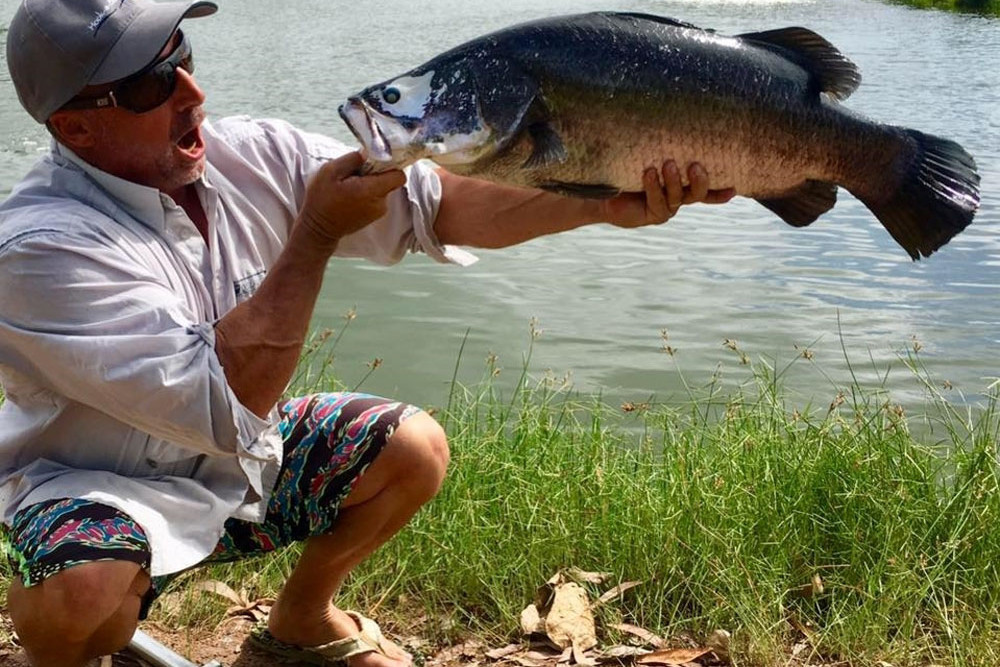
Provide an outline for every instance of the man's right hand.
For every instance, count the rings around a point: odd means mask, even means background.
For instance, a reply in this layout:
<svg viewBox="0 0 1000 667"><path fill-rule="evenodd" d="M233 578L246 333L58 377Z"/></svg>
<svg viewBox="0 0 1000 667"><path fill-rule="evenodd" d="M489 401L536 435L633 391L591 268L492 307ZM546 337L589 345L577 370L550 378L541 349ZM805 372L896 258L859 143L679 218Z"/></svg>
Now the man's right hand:
<svg viewBox="0 0 1000 667"><path fill-rule="evenodd" d="M365 176L358 174L364 160L359 152L352 152L327 163L317 172L307 186L304 202L295 225L305 228L316 243L332 253L341 238L359 230L383 216L387 210L387 195L405 184L405 174L398 169Z"/></svg>

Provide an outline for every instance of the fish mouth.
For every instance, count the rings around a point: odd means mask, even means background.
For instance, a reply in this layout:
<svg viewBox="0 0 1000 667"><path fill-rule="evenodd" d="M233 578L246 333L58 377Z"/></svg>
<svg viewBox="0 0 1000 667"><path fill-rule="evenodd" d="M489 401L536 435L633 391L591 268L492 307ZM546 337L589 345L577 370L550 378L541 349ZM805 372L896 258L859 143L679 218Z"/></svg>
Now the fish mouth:
<svg viewBox="0 0 1000 667"><path fill-rule="evenodd" d="M370 165L387 164L393 162L392 148L382 129L379 125L369 106L360 98L352 97L338 108L340 116L361 144L366 162L366 166ZM368 171L378 171L375 167Z"/></svg>

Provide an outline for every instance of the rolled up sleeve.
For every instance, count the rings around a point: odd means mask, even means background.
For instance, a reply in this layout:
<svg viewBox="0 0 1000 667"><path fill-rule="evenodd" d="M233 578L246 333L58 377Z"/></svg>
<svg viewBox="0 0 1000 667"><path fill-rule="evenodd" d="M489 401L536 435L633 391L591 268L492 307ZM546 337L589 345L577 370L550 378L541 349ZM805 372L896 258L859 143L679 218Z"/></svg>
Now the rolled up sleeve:
<svg viewBox="0 0 1000 667"><path fill-rule="evenodd" d="M0 293L0 342L4 363L59 395L88 406L137 429L197 453L253 456L254 441L270 424L241 405L229 387L214 348L213 324L187 306L167 280L96 233L54 231L32 232L0 247L0 272L6 283Z"/></svg>

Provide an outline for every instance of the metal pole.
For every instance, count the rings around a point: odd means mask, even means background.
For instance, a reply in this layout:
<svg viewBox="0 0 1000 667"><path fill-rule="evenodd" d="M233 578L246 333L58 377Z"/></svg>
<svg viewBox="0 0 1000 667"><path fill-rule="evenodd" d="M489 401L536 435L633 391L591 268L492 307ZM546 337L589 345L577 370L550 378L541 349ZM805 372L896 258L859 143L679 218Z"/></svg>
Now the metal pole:
<svg viewBox="0 0 1000 667"><path fill-rule="evenodd" d="M136 630L127 648L144 660L158 667L199 667L154 639L140 630ZM220 662L214 660L200 667L223 667Z"/></svg>

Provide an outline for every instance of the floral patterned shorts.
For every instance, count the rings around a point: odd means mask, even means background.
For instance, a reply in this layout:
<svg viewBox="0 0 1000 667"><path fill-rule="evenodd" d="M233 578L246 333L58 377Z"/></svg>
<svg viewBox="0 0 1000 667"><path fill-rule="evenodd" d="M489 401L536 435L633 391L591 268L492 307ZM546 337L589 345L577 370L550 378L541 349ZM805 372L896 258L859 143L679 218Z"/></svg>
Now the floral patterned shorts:
<svg viewBox="0 0 1000 667"><path fill-rule="evenodd" d="M234 561L332 531L342 502L380 452L397 426L420 410L416 407L363 393L326 393L292 399L281 405L279 429L284 441L284 460L262 524L230 518L213 553L200 564ZM27 588L71 566L99 560L122 560L136 563L148 570L151 556L147 539L141 527L118 509L91 501L70 498L50 500L30 506L17 513L10 528L3 528L0 537L11 567ZM155 578L142 615L154 598L176 574Z"/></svg>

